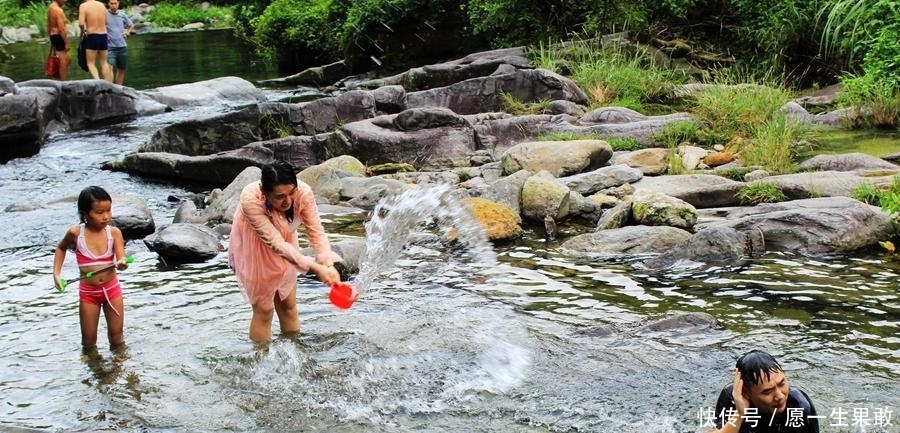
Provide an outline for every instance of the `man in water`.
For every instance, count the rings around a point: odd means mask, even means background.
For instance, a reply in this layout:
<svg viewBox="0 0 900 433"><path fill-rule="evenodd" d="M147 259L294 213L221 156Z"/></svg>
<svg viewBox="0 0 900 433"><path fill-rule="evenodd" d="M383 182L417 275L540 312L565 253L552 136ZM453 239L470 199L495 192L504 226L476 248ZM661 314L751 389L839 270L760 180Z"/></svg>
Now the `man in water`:
<svg viewBox="0 0 900 433"><path fill-rule="evenodd" d="M119 10L119 0L108 0L107 22L108 46L108 61L113 69L115 84L123 85L127 61L126 43L125 38L131 34L134 28L132 20L124 13Z"/></svg>
<svg viewBox="0 0 900 433"><path fill-rule="evenodd" d="M58 77L60 81L66 81L68 76L68 70L70 62L70 58L68 53L67 24L65 13L62 8L67 0L53 0L48 9L47 16L47 23L46 28L50 39L50 43L59 59L59 73Z"/></svg>
<svg viewBox="0 0 900 433"><path fill-rule="evenodd" d="M715 409L717 433L819 433L818 418L815 408L807 394L798 388L790 385L780 364L769 354L763 351L753 350L740 357L737 362L732 385L726 386L721 392Z"/></svg>
<svg viewBox="0 0 900 433"><path fill-rule="evenodd" d="M108 37L106 32L107 24L107 11L105 5L97 0L85 0L79 7L78 19L85 45L88 70L94 79L100 79L96 64L98 60L104 80L112 82L112 69L108 62Z"/></svg>

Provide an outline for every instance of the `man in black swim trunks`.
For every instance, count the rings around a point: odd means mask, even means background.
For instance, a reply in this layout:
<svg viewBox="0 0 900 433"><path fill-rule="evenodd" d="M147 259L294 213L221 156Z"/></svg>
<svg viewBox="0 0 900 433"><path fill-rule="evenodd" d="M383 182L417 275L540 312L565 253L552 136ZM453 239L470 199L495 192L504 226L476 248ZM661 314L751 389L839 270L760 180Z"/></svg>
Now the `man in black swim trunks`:
<svg viewBox="0 0 900 433"><path fill-rule="evenodd" d="M86 49L86 57L89 72L94 79L99 79L98 68L95 62L99 61L102 78L112 83L113 77L112 69L108 62L107 10L104 4L96 0L85 0L79 7L79 25L85 38L83 42Z"/></svg>
<svg viewBox="0 0 900 433"><path fill-rule="evenodd" d="M818 416L809 396L803 391L789 384L782 367L771 355L763 351L753 350L740 357L737 362L732 385L726 386L721 392L715 409L717 433L819 433Z"/></svg>
<svg viewBox="0 0 900 433"><path fill-rule="evenodd" d="M69 46L67 38L67 25L65 13L62 7L67 0L53 0L48 9L47 16L47 32L50 38L50 43L59 59L60 66L58 78L62 81L67 80L70 61L68 50Z"/></svg>

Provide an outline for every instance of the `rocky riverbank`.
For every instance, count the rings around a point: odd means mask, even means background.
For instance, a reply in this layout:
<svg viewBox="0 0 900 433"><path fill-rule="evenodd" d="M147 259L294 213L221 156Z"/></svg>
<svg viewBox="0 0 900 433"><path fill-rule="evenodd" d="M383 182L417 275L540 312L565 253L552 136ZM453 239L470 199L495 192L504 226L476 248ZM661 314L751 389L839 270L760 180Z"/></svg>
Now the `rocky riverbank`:
<svg viewBox="0 0 900 433"><path fill-rule="evenodd" d="M739 155L685 143L671 150L656 138L670 123L695 121L690 113L650 116L616 106L587 111L585 93L566 77L533 67L521 47L473 54L455 61L413 69L392 77L356 81L320 99L300 103L269 101L254 84L232 77L140 92L96 80L62 83L45 80L3 84L0 112L16 121L0 127L0 148L7 158L26 155L9 153L15 144L32 140L28 152L37 152L48 129L78 128L89 120L111 122L197 105L223 106L223 113L190 119L160 128L149 141L120 160L108 162L104 168L183 183L226 186L202 200L186 200L174 221L145 242L167 260L191 262L212 258L224 247L215 226L229 223L240 187L258 178L258 166L280 158L290 161L316 193L324 212L368 212L386 195L437 184L450 186L453 197L472 210L495 242L513 241L528 228L539 227L547 239L574 232L558 228L577 225L577 234L560 240L563 253L593 260L641 257L643 268L663 269L684 263L731 265L766 251L788 251L812 255L846 254L872 247L898 233L887 213L848 197L862 182L885 188L900 174L899 157L879 158L858 154L813 157L799 166L801 173L776 176L741 164ZM737 193L752 183L770 183L783 190L789 202L744 207ZM804 107L809 98L789 102L783 107L795 120L839 129L843 113L835 110L812 116ZM501 112L505 94L523 101L552 100L542 114L516 116ZM614 151L607 140L625 137L641 145L637 151ZM590 138L570 141L541 140L547 133L571 133ZM360 243L344 242L343 252L350 268ZM677 89L679 96L704 91L705 86L689 85ZM668 174L675 158L688 174ZM737 181L723 175L736 170L746 173ZM146 234L147 226L124 231Z"/></svg>

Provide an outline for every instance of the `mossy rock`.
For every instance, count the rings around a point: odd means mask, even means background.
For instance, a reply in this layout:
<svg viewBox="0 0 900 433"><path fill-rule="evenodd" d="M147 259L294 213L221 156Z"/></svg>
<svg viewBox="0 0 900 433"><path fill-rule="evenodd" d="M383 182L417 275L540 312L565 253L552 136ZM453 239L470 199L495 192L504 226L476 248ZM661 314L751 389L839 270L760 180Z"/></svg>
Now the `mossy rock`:
<svg viewBox="0 0 900 433"><path fill-rule="evenodd" d="M522 234L522 219L517 213L505 205L482 198L463 198L461 203L468 208L476 219L482 226L490 240L505 240L515 238Z"/></svg>

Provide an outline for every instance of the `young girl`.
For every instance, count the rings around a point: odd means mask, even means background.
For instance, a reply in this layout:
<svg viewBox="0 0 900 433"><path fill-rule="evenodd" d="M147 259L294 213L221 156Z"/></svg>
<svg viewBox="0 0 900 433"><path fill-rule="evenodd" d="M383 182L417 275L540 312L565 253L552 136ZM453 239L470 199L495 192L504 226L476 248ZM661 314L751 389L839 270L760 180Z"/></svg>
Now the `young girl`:
<svg viewBox="0 0 900 433"><path fill-rule="evenodd" d="M102 308L107 324L110 347L114 348L124 344L124 307L121 288L117 276L116 269L122 270L127 268L123 235L117 227L108 226L112 218L110 195L101 187L90 186L81 191L78 200L78 208L81 224L74 225L68 229L56 248L53 267L54 282L57 289L62 290L60 272L68 250L74 250L76 258L82 278L79 285L79 314L83 349L88 350L96 346L100 312ZM89 277L85 277L88 272L97 272Z"/></svg>

